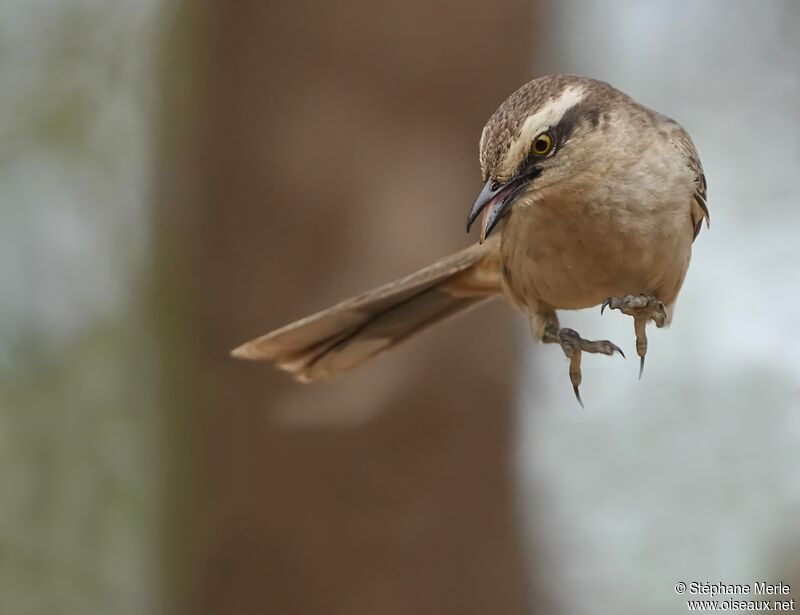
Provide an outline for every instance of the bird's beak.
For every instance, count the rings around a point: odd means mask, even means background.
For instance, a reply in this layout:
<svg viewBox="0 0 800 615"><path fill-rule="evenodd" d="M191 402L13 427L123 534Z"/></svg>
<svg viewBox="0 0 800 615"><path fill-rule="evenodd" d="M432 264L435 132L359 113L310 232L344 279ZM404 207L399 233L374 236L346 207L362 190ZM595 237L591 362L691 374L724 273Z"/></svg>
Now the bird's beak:
<svg viewBox="0 0 800 615"><path fill-rule="evenodd" d="M525 190L529 182L539 174L538 168L520 174L508 182L502 183L489 179L484 186L471 209L467 221L467 233L480 214L484 213L481 227L480 242L485 240L503 217L508 212L518 196Z"/></svg>

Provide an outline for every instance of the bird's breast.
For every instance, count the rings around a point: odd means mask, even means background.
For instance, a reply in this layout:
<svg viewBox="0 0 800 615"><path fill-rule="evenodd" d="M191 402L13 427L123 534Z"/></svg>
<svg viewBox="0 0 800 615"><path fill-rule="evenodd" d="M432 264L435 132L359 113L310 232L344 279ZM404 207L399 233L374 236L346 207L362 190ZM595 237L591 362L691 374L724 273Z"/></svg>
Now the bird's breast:
<svg viewBox="0 0 800 615"><path fill-rule="evenodd" d="M503 230L501 253L504 285L507 293L516 304L533 312L543 304L556 309L579 309L595 306L610 296L645 293L653 294L666 303L671 303L676 296L688 265L692 232L687 203L654 203L627 201L623 198L610 200L597 199L525 203L512 211Z"/></svg>

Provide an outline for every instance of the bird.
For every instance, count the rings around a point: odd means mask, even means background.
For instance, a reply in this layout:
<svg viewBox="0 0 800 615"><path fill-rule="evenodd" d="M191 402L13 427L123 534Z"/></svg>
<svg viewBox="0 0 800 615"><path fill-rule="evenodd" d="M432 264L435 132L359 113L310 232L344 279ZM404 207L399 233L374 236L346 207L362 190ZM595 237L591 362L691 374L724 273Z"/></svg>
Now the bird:
<svg viewBox="0 0 800 615"><path fill-rule="evenodd" d="M643 105L607 83L578 75L542 75L517 89L493 113L480 134L479 161L484 184L467 217L467 233L480 216L479 241L416 272L242 344L230 353L236 358L270 361L303 383L325 380L350 370L439 321L495 298L502 298L528 317L533 338L546 344L558 344L569 361L569 377L576 400L583 406L580 390L582 353L624 356L622 350L609 340L588 340L572 329L561 326L557 312L595 307L616 310L632 318L641 378L648 347L646 327L651 322L660 328L671 323L675 303L689 267L692 248L704 222L710 227L706 180L698 153L688 133L674 120Z"/></svg>

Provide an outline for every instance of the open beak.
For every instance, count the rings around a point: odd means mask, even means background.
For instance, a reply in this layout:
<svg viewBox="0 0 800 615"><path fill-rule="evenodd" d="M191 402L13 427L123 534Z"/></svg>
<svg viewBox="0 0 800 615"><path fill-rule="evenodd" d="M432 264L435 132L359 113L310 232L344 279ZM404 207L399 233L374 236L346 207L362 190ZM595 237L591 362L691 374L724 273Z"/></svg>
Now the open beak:
<svg viewBox="0 0 800 615"><path fill-rule="evenodd" d="M509 210L517 198L526 188L529 182L539 175L539 169L531 169L520 174L505 184L489 179L484 186L471 209L467 221L467 233L482 211L483 213L480 238L481 243L487 238L498 223Z"/></svg>

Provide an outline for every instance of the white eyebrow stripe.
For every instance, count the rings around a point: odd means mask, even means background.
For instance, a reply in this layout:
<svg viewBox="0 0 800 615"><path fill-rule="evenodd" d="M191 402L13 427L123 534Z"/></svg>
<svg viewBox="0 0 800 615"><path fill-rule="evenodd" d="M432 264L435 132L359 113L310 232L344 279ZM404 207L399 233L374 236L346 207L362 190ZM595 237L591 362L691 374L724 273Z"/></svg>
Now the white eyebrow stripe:
<svg viewBox="0 0 800 615"><path fill-rule="evenodd" d="M581 85L573 85L564 89L558 96L547 103L536 113L528 117L523 124L519 137L510 146L503 163L503 175L511 175L518 166L523 157L527 155L531 143L535 136L559 122L567 110L575 106L584 99L585 87Z"/></svg>
<svg viewBox="0 0 800 615"><path fill-rule="evenodd" d="M479 161L481 169L484 170L486 169L486 162L484 148L484 143L488 127L487 123L482 130L480 139L479 144Z"/></svg>

